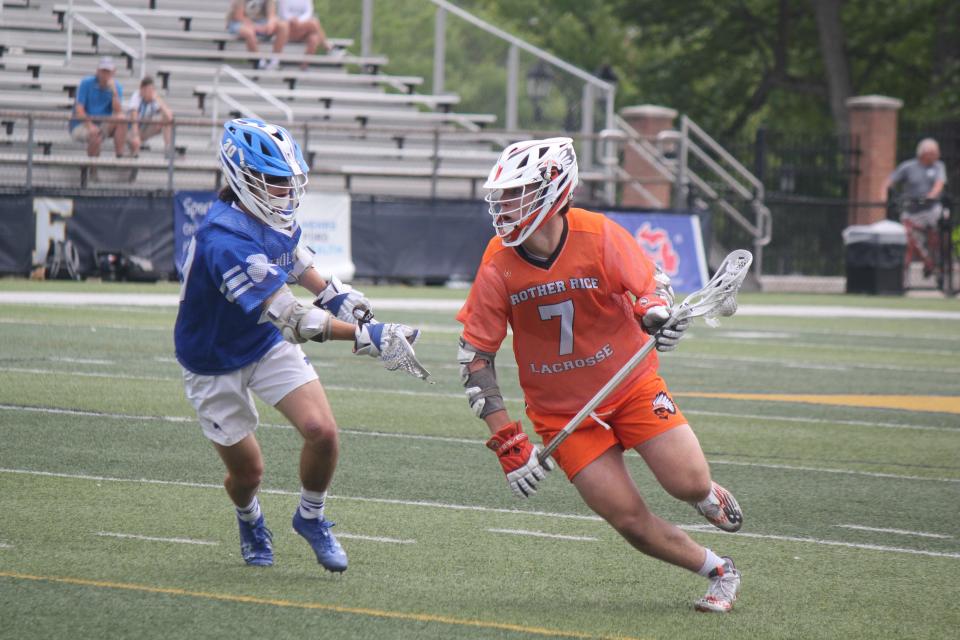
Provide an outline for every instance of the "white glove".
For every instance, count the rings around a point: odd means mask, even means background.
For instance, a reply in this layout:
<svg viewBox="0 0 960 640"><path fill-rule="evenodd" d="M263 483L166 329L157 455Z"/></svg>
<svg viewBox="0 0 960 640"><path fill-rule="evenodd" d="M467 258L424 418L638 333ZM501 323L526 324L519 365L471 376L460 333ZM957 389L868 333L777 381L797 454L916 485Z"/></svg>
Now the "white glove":
<svg viewBox="0 0 960 640"><path fill-rule="evenodd" d="M638 299L635 308L635 312L640 317L643 328L650 334L656 333L668 320L675 300L675 296L669 276L657 266L654 278L655 289L652 295L646 295Z"/></svg>
<svg viewBox="0 0 960 640"><path fill-rule="evenodd" d="M355 343L354 354L359 355L368 355L372 357L380 357L387 347L390 338L399 334L403 336L412 347L419 338L420 330L404 325L395 323L381 323L373 321L357 327L355 334Z"/></svg>
<svg viewBox="0 0 960 640"><path fill-rule="evenodd" d="M353 324L360 322L368 322L373 319L373 315L370 302L363 293L343 283L333 275L328 281L327 285L320 293L314 301L314 305L327 311L339 320Z"/></svg>
<svg viewBox="0 0 960 640"><path fill-rule="evenodd" d="M502 427L487 441L486 446L496 453L511 489L517 497L528 497L537 492L538 483L546 478L546 473L554 469L556 465L550 457L541 463L539 459L539 448L530 442L528 436L524 433L520 422L516 421Z"/></svg>
<svg viewBox="0 0 960 640"><path fill-rule="evenodd" d="M421 335L419 330L402 324L370 322L359 324L355 331L355 339L354 354L359 355L367 355L380 359L386 369L391 371L400 369L414 376L427 381L430 374L417 359L413 347Z"/></svg>
<svg viewBox="0 0 960 640"><path fill-rule="evenodd" d="M674 350L683 336L690 323L690 318L684 318L669 326L664 326L655 334L656 348L658 351L663 352Z"/></svg>

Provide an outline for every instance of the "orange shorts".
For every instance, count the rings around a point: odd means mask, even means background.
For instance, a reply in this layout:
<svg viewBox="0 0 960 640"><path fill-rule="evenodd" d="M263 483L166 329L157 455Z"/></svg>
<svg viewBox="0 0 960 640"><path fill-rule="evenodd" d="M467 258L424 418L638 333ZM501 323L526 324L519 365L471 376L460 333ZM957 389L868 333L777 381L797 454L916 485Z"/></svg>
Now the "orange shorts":
<svg viewBox="0 0 960 640"><path fill-rule="evenodd" d="M687 424L686 419L673 401L665 382L658 374L652 373L638 379L629 389L612 404L602 405L595 411L596 415L612 428L607 429L590 416L555 450L554 458L570 479L614 445L619 445L625 450L631 449L656 436L676 427ZM539 413L527 407L527 415L533 423L535 431L547 445L574 415Z"/></svg>

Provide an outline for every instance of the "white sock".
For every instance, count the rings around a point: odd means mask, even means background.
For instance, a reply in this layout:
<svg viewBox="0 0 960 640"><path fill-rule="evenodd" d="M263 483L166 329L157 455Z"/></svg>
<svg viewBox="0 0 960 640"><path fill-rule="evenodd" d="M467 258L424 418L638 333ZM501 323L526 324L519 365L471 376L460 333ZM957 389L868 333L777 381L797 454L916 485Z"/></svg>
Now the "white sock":
<svg viewBox="0 0 960 640"><path fill-rule="evenodd" d="M714 571L719 566L725 562L709 548L705 548L705 559L703 565L697 573L704 577L710 577L710 573Z"/></svg>
<svg viewBox="0 0 960 640"><path fill-rule="evenodd" d="M308 519L315 519L322 518L324 513L324 506L326 491L319 492L311 491L302 488L299 510L301 517Z"/></svg>
<svg viewBox="0 0 960 640"><path fill-rule="evenodd" d="M711 505L719 504L719 500L715 493L715 485L711 484L711 489L707 496L701 501L697 503L693 503L695 507L697 507L702 510Z"/></svg>
<svg viewBox="0 0 960 640"><path fill-rule="evenodd" d="M262 514L258 499L255 495L253 500L247 507L243 508L237 507L236 510L238 517L245 522L254 522L261 517Z"/></svg>

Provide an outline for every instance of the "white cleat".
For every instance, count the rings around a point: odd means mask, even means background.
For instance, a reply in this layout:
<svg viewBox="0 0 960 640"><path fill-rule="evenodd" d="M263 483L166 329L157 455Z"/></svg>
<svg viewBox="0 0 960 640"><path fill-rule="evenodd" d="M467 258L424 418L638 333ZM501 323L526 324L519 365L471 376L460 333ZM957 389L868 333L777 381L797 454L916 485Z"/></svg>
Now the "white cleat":
<svg viewBox="0 0 960 640"><path fill-rule="evenodd" d="M711 491L707 498L699 503L693 503L694 508L712 524L722 530L729 532L737 532L743 524L743 516L740 506L732 494L717 483L713 482Z"/></svg>
<svg viewBox="0 0 960 640"><path fill-rule="evenodd" d="M724 563L713 571L709 576L710 584L706 594L695 603L695 609L700 612L717 613L727 613L731 611L739 593L741 581L741 576L734 564L732 559L728 557L723 557Z"/></svg>

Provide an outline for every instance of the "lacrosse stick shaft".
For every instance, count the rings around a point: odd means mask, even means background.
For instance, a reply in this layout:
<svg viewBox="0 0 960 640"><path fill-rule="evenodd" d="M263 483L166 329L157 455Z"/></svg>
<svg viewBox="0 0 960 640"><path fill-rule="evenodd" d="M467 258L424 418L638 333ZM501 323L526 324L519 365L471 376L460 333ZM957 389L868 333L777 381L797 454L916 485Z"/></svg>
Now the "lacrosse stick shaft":
<svg viewBox="0 0 960 640"><path fill-rule="evenodd" d="M557 447L576 429L579 424L589 416L650 353L656 345L656 339L651 336L641 349L629 359L597 393L567 424L539 454L539 459L542 463L553 454Z"/></svg>

